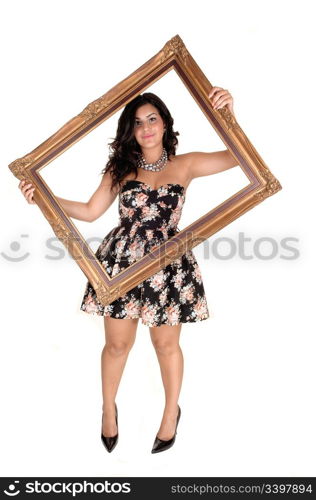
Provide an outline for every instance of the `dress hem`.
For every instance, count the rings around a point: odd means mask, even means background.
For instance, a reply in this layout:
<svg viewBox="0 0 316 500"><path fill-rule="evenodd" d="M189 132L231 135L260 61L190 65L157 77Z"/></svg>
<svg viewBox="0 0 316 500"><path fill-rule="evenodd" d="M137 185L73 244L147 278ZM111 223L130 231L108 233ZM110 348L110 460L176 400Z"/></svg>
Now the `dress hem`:
<svg viewBox="0 0 316 500"><path fill-rule="evenodd" d="M197 319L192 319L175 323L166 322L164 323L156 324L152 324L145 322L142 318L142 316L137 316L118 318L115 316L108 313L109 314L98 314L97 312L93 311L89 312L85 310L82 307L78 310L81 311L87 314L103 317L111 317L115 319L140 319L143 325L145 326L154 327L164 325L172 326L176 326L180 324L190 323L194 323L202 321L210 318L211 316L208 314L203 315Z"/></svg>

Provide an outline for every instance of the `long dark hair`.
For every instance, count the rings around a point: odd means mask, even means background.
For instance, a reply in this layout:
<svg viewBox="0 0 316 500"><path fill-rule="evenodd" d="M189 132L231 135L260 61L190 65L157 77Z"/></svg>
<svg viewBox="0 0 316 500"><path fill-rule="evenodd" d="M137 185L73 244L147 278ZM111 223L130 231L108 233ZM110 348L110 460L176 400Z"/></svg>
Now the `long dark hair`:
<svg viewBox="0 0 316 500"><path fill-rule="evenodd" d="M173 125L174 121L168 109L162 100L155 94L148 92L139 95L127 104L119 117L116 135L114 141L108 144L111 150L108 161L100 174L104 174L109 170L112 177L112 181L111 190L118 184L121 186L121 182L130 172L134 172L137 178L138 168L136 162L138 157L138 153L142 153L141 148L134 136L134 132L135 114L137 109L144 104L149 103L156 107L165 125L166 129L163 136L163 147L166 149L169 160L170 155L175 155L178 142L177 136L180 133L173 130Z"/></svg>

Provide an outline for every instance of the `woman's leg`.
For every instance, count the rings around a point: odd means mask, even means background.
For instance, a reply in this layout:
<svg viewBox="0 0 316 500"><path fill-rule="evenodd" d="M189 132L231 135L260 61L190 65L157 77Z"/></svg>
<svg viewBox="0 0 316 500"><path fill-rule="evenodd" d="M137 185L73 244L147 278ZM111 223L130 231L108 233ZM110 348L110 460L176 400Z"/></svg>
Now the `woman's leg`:
<svg viewBox="0 0 316 500"><path fill-rule="evenodd" d="M102 429L103 435L109 437L117 434L117 428L115 418L115 400L119 385L129 352L135 341L138 319L118 319L107 316L104 316L105 338L105 345L102 351L101 360L102 385L103 401L103 416Z"/></svg>
<svg viewBox="0 0 316 500"><path fill-rule="evenodd" d="M179 340L182 323L174 326L163 325L156 327L150 327L150 333L153 345L154 345L159 363L165 392L165 407L161 424L157 434L159 439L168 440L172 438L174 434L176 425L176 421L178 413L178 400L181 388L183 373L183 356L181 348L179 344Z"/></svg>

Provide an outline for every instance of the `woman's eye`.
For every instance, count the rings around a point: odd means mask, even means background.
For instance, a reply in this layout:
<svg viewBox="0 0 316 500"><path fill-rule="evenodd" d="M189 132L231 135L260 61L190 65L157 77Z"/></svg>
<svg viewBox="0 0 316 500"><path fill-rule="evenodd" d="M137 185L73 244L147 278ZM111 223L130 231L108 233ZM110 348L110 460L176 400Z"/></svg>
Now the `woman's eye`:
<svg viewBox="0 0 316 500"><path fill-rule="evenodd" d="M142 122L135 121L135 125L136 127L142 124L140 123ZM156 121L156 117L152 117L148 120L152 120Z"/></svg>

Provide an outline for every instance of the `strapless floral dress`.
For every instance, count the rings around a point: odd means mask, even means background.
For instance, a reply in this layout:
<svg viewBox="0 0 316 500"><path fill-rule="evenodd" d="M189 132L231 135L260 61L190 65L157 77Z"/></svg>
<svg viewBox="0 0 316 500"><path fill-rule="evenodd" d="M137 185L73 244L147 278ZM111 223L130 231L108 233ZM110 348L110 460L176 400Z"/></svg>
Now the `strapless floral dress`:
<svg viewBox="0 0 316 500"><path fill-rule="evenodd" d="M104 306L98 301L95 291L89 281L87 283L80 309L87 313L103 316L109 316L120 319L130 319L141 318L142 323L147 326L176 325L180 323L195 322L209 318L210 314L206 298L200 268L191 249L180 257L108 305ZM185 198L185 189L183 185L170 183L163 185L156 189L141 181L128 179L123 185L119 194L119 223L105 237L95 253L96 257L105 268L108 275L112 277L141 258L153 248L170 238L180 231L177 225L180 219Z"/></svg>

